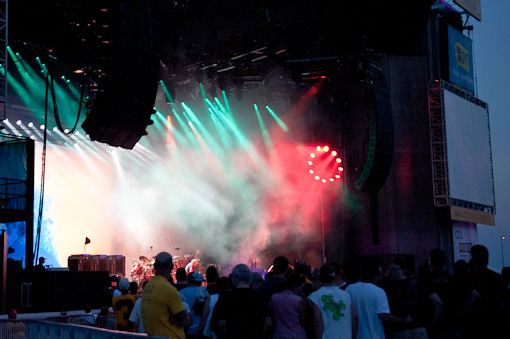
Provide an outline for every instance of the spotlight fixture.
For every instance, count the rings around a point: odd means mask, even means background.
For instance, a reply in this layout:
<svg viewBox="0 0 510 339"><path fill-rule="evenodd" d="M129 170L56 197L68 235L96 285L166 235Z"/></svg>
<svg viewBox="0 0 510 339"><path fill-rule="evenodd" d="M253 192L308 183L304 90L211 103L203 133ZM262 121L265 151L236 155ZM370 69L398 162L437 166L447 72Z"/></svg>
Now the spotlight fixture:
<svg viewBox="0 0 510 339"><path fill-rule="evenodd" d="M342 162L341 158L337 156L338 152L333 150L328 146L316 146L315 148L316 152L309 153L309 157L314 160L307 160L308 167L308 172L313 175L315 180L324 183L330 182L334 182L339 179L341 179L341 174L343 171L343 167L340 167L340 163Z"/></svg>

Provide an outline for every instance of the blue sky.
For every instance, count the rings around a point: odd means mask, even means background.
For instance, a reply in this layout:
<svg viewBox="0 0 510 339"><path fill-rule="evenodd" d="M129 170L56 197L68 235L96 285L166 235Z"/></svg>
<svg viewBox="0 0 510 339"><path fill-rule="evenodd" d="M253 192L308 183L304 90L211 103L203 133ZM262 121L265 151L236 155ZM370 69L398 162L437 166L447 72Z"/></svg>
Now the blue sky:
<svg viewBox="0 0 510 339"><path fill-rule="evenodd" d="M468 24L475 26L472 34L474 49L474 60L478 93L478 97L489 104L489 108L494 174L496 199L496 227L482 225L478 226L478 242L488 247L490 254L489 266L499 272L503 265L503 256L505 266L510 266L510 150L510 23L507 18L510 13L510 1L504 0L482 0L482 23L470 17ZM501 236L506 236L506 240L501 241Z"/></svg>

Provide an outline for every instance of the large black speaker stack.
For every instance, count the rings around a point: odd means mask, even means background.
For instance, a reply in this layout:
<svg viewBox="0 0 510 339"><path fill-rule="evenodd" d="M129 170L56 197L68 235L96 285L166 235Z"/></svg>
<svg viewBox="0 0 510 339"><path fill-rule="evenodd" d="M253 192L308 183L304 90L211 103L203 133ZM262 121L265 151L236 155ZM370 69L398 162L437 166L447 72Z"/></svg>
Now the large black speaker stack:
<svg viewBox="0 0 510 339"><path fill-rule="evenodd" d="M34 272L32 286L32 307L34 312L50 312L59 311L80 310L84 309L85 305L89 304L94 308L100 308L104 306L109 306L111 302L110 287L110 277L108 271L47 271L45 272Z"/></svg>
<svg viewBox="0 0 510 339"><path fill-rule="evenodd" d="M153 108L158 86L160 65L159 44L160 46L159 24L155 17L155 0L108 0L102 2L100 11L97 15L98 25L102 30L97 48L101 50L100 71L100 77L98 81L98 90L90 111L82 126L91 139L114 146L132 149L142 136L147 134L146 127L153 123L150 116L155 112Z"/></svg>

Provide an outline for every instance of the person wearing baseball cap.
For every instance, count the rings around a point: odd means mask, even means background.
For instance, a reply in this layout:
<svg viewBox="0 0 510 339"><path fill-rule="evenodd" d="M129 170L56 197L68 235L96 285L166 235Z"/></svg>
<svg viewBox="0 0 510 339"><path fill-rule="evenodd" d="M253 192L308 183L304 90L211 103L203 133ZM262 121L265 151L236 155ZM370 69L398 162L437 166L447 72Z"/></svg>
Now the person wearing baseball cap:
<svg viewBox="0 0 510 339"><path fill-rule="evenodd" d="M116 330L125 331L131 331L133 325L129 323L128 318L134 306L135 302L135 296L129 293L130 281L126 278L122 278L118 285L121 295L115 296L112 299L112 306L116 317L115 328Z"/></svg>
<svg viewBox="0 0 510 339"><path fill-rule="evenodd" d="M158 336L167 337L175 339L185 339L184 327L189 325L189 318L178 291L170 284L169 280L173 267L173 263L171 254L166 252L161 252L156 256L154 265L155 275L147 284L143 290L141 310L142 318L146 333L150 336Z"/></svg>

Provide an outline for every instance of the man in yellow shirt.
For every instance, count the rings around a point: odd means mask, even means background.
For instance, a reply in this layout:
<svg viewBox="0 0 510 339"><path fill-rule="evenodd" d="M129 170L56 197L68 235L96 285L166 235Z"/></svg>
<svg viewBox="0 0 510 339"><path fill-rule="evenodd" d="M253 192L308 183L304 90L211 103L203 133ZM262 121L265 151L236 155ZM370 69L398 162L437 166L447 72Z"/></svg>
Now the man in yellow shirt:
<svg viewBox="0 0 510 339"><path fill-rule="evenodd" d="M154 266L155 270L155 275L146 285L143 291L141 308L142 320L145 328L145 332L149 335L169 337L173 339L185 339L184 327L188 318L186 310L181 300L179 293L168 281L173 267L172 256L166 252L161 252L156 257Z"/></svg>

